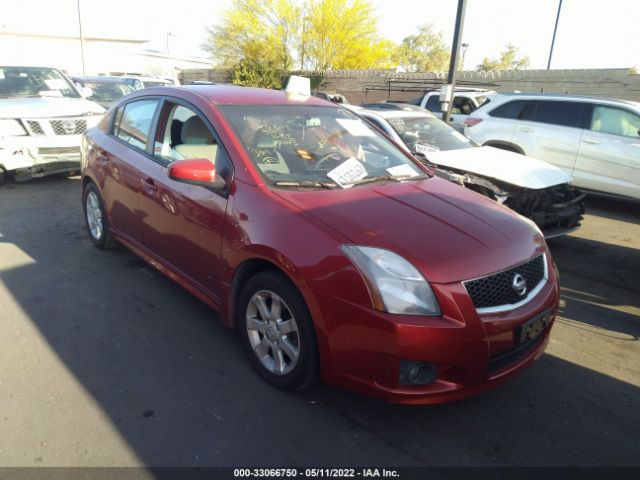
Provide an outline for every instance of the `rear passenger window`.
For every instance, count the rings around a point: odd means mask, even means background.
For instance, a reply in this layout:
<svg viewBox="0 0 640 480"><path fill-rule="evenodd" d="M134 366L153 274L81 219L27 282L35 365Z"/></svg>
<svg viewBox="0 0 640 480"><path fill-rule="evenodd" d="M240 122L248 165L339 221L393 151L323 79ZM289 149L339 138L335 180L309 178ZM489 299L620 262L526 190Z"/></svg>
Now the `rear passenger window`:
<svg viewBox="0 0 640 480"><path fill-rule="evenodd" d="M149 136L154 115L159 102L156 98L148 100L143 100L133 101L124 105L122 113L117 113L116 122L117 120L115 135L124 141L133 146L143 150L146 148L147 140Z"/></svg>
<svg viewBox="0 0 640 480"><path fill-rule="evenodd" d="M532 102L523 100L514 100L503 104L492 110L488 115L499 118L512 119L518 119L525 106L536 102Z"/></svg>
<svg viewBox="0 0 640 480"><path fill-rule="evenodd" d="M556 101L539 101L535 113L534 121L538 122L556 125L575 127L579 127L582 114L585 104L578 102Z"/></svg>
<svg viewBox="0 0 640 480"><path fill-rule="evenodd" d="M594 131L610 134L637 138L640 134L640 116L628 111L621 109L603 106L594 106L590 129Z"/></svg>
<svg viewBox="0 0 640 480"><path fill-rule="evenodd" d="M428 98L426 105L426 108L431 111L436 113L441 112L441 103L438 95L433 95Z"/></svg>

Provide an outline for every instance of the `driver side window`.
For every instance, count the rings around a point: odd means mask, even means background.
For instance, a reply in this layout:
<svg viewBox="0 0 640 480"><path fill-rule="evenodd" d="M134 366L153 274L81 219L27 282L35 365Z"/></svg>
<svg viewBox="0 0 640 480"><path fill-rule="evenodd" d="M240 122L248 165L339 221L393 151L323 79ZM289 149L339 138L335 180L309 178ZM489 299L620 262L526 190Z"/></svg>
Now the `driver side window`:
<svg viewBox="0 0 640 480"><path fill-rule="evenodd" d="M181 105L166 102L154 144L154 155L160 163L166 166L177 160L205 158L215 165L218 155L218 147L217 142L211 130L201 117L191 109Z"/></svg>

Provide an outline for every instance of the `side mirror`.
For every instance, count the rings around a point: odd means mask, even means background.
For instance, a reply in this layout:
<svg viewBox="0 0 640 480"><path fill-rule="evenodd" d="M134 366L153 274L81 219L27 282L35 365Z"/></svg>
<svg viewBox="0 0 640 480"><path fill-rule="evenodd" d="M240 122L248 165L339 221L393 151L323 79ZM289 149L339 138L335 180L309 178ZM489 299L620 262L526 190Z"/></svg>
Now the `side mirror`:
<svg viewBox="0 0 640 480"><path fill-rule="evenodd" d="M202 186L206 188L219 190L225 188L226 184L224 179L216 175L215 165L207 159L200 158L198 159L189 159L176 161L170 164L168 168L168 175L171 179L179 182Z"/></svg>
<svg viewBox="0 0 640 480"><path fill-rule="evenodd" d="M94 92L92 88L90 87L81 87L80 92L82 98L88 98L94 95Z"/></svg>

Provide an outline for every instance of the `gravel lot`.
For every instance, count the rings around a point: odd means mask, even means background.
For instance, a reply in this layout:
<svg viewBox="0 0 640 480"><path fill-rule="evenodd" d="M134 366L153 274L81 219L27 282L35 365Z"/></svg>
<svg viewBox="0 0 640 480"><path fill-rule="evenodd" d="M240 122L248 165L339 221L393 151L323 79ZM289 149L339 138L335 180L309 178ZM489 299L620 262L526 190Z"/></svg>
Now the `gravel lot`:
<svg viewBox="0 0 640 480"><path fill-rule="evenodd" d="M254 374L243 353L237 335L226 330L207 307L124 249L104 253L92 247L85 234L80 204L79 178L51 178L0 187L0 466L187 466L220 465L289 467L354 465L367 466L640 466L640 210L635 203L591 198L582 230L549 244L561 272L562 306L547 353L533 367L513 381L479 397L447 405L412 407L388 404L320 384L299 394L286 394L270 388Z"/></svg>

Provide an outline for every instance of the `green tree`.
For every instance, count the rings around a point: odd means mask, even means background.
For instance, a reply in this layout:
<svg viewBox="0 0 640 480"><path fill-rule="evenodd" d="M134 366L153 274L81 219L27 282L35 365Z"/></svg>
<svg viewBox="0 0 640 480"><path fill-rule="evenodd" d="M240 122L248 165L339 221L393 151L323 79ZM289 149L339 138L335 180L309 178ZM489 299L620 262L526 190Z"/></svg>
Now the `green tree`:
<svg viewBox="0 0 640 480"><path fill-rule="evenodd" d="M302 8L288 0L233 0L231 8L223 13L221 24L208 28L209 38L202 47L211 53L220 65L233 66L246 59L284 69L291 69L300 35Z"/></svg>
<svg viewBox="0 0 640 480"><path fill-rule="evenodd" d="M267 65L285 70L296 68L323 71L330 69L371 68L389 65L389 56L393 45L379 36L377 30L377 22L370 0L233 0L231 8L223 13L221 23L208 29L209 38L203 47L213 55L219 64L233 66L246 60L251 62L244 65Z"/></svg>
<svg viewBox="0 0 640 480"><path fill-rule="evenodd" d="M304 66L317 71L324 71L330 69L359 69L389 66L389 54L392 44L379 36L373 7L368 0L309 0L307 5L303 37L304 58Z"/></svg>
<svg viewBox="0 0 640 480"><path fill-rule="evenodd" d="M396 64L405 70L410 72L421 71L427 72L444 71L448 70L450 58L450 49L446 44L443 38L443 32L435 30L433 24L424 24L417 29L419 33L405 37L397 47L392 57Z"/></svg>
<svg viewBox="0 0 640 480"><path fill-rule="evenodd" d="M517 70L526 69L530 64L530 60L528 56L518 58L517 55L519 49L511 44L507 44L504 50L500 54L500 59L490 59L485 57L477 67L477 70Z"/></svg>
<svg viewBox="0 0 640 480"><path fill-rule="evenodd" d="M282 80L284 71L271 63L253 59L244 59L234 66L232 77L233 84L253 87L281 89L282 87Z"/></svg>

